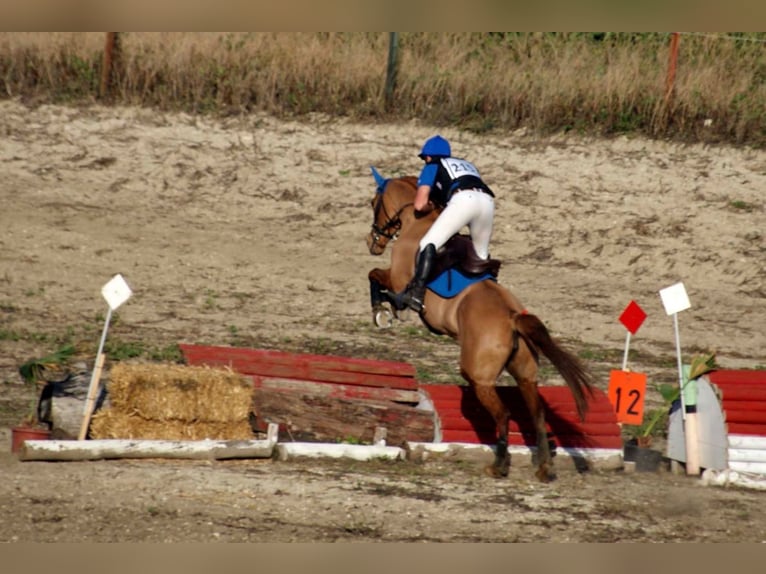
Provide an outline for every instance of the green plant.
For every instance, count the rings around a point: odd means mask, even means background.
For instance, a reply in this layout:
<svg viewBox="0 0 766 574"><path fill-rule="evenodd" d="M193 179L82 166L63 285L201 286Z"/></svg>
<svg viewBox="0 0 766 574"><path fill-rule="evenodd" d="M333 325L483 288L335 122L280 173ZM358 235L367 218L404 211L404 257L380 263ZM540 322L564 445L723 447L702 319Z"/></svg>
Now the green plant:
<svg viewBox="0 0 766 574"><path fill-rule="evenodd" d="M159 361L181 363L183 359L183 356L179 347L178 344L173 343L164 347L156 347L149 351L149 358L154 361Z"/></svg>
<svg viewBox="0 0 766 574"><path fill-rule="evenodd" d="M740 200L733 200L729 202L729 206L734 209L749 212L753 211L754 207L753 205L744 201Z"/></svg>
<svg viewBox="0 0 766 574"><path fill-rule="evenodd" d="M23 380L28 384L45 384L46 380L46 371L56 372L62 369L69 361L75 352L75 346L70 344L65 346L50 354L43 357L31 359L23 363L19 368L19 372ZM24 426L34 426L39 423L37 411L38 398L36 394L31 400L28 410L21 423Z"/></svg>
<svg viewBox="0 0 766 574"><path fill-rule="evenodd" d="M638 428L635 434L637 438L647 438L653 436L659 423L663 422L662 428L665 428L669 415L669 410L673 403L680 398L681 386L676 384L670 384L664 383L655 387L663 399L663 406L649 411L644 421ZM716 368L715 358L714 354L695 356L691 362L689 369L688 376L684 383L684 387L689 382Z"/></svg>
<svg viewBox="0 0 766 574"><path fill-rule="evenodd" d="M680 386L667 384L657 385L657 390L663 398L663 406L652 410L648 412L643 423L637 428L636 437L647 437L654 436L655 429L660 421L667 422L669 415L669 409L673 402L680 397ZM662 427L667 426L663 423Z"/></svg>
<svg viewBox="0 0 766 574"><path fill-rule="evenodd" d="M75 346L70 344L65 346L54 352L41 358L31 359L22 364L19 368L19 372L24 381L28 383L34 383L44 379L44 372L47 370L57 370L68 362L75 352Z"/></svg>
<svg viewBox="0 0 766 574"><path fill-rule="evenodd" d="M369 443L362 440L361 438L352 436L349 435L341 439L338 439L338 443L344 444L357 445L364 445Z"/></svg>
<svg viewBox="0 0 766 574"><path fill-rule="evenodd" d="M111 360L118 361L142 356L146 350L143 342L127 341L117 338L113 338L106 341L104 347L105 354L109 356Z"/></svg>

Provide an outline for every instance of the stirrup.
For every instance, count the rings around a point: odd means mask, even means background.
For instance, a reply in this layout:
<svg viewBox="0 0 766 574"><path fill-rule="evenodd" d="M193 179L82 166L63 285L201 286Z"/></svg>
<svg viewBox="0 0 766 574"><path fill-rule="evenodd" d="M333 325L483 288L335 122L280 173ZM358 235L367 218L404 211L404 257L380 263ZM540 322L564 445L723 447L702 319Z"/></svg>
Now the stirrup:
<svg viewBox="0 0 766 574"><path fill-rule="evenodd" d="M397 310L401 310L409 308L421 314L424 309L424 305L422 301L414 295L405 289L402 293L397 293L394 297L394 304Z"/></svg>

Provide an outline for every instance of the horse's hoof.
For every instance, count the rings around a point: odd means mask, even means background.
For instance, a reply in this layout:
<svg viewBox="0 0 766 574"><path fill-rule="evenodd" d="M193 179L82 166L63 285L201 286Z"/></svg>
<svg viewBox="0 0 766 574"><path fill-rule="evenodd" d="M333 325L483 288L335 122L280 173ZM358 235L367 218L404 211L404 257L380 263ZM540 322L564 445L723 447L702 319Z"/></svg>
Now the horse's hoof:
<svg viewBox="0 0 766 574"><path fill-rule="evenodd" d="M373 317L375 325L379 328L384 329L392 327L393 323L393 314L387 309L382 309L375 311Z"/></svg>
<svg viewBox="0 0 766 574"><path fill-rule="evenodd" d="M504 478L508 476L508 468L502 468L493 464L485 467L485 473L489 476L496 479Z"/></svg>
<svg viewBox="0 0 766 574"><path fill-rule="evenodd" d="M539 467L535 474L539 481L543 483L548 483L553 481L556 477L555 473L547 467Z"/></svg>

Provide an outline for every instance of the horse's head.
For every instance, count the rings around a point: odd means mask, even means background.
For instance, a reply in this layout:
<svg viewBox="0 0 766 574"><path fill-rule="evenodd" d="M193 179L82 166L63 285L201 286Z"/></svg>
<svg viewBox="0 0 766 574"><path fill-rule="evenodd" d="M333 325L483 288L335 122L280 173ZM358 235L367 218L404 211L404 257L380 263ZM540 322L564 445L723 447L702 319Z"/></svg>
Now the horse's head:
<svg viewBox="0 0 766 574"><path fill-rule="evenodd" d="M401 216L404 209L412 206L416 188L416 177L405 177L393 179L386 179L373 167L371 169L377 185L375 196L371 199L371 206L373 210L373 221L370 232L366 238L368 249L372 255L382 255L389 241L393 241L397 238L402 226Z"/></svg>

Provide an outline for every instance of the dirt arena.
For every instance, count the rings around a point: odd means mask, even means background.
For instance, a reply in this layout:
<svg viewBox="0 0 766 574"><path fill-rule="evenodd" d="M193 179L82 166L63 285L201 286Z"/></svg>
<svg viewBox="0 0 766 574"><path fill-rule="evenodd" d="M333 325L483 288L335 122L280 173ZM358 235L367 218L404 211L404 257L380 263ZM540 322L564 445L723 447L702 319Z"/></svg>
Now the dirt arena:
<svg viewBox="0 0 766 574"><path fill-rule="evenodd" d="M679 315L682 354L686 360L701 352L714 352L721 368L766 368L766 231L766 154L760 150L651 141L639 138L588 139L571 136L540 138L523 133L478 135L411 123L392 125L360 124L319 116L291 122L260 115L218 120L141 109L45 106L29 108L15 101L0 101L0 349L0 541L250 542L325 541L523 542L761 542L766 540L766 492L705 486L698 479L670 474L561 470L554 484L540 485L529 468L513 467L509 478L495 482L471 462L275 462L268 460L229 462L111 461L71 463L20 462L10 451L10 428L24 417L37 392L21 382L17 368L26 360L56 351L56 341L70 333L97 344L107 309L99 290L115 273L122 273L134 294L118 311L110 330L109 341L141 346L159 356L178 342L249 346L413 362L430 383L459 383L456 345L426 332L412 315L382 333L370 323L367 271L388 261L368 254L364 239L371 222L372 164L386 175L418 174L421 142L438 131L451 140L454 152L474 161L498 195L492 256L504 262L499 278L545 321L552 333L586 361L600 388L607 389L609 370L621 367L626 329L616 320L630 299L639 303L649 316L631 342L630 369L648 373L650 385L677 382L673 322L664 311L658 291L682 280L693 306ZM560 384L555 374L545 369L543 384ZM647 407L660 404L654 392Z"/></svg>

